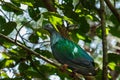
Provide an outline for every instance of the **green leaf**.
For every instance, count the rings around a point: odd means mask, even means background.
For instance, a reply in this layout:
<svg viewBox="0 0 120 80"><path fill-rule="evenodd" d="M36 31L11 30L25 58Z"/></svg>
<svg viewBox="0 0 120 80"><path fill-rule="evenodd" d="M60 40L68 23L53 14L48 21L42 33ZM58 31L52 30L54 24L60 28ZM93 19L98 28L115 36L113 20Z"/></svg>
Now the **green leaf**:
<svg viewBox="0 0 120 80"><path fill-rule="evenodd" d="M45 12L44 14L43 12L44 18L49 19L50 22L54 25L62 25L62 23L63 17L60 15L54 12Z"/></svg>
<svg viewBox="0 0 120 80"><path fill-rule="evenodd" d="M14 60L7 60L5 63L5 67L9 67L13 66L13 64Z"/></svg>
<svg viewBox="0 0 120 80"><path fill-rule="evenodd" d="M10 59L10 56L6 53L3 52L2 54L2 58L6 59Z"/></svg>
<svg viewBox="0 0 120 80"><path fill-rule="evenodd" d="M119 65L115 67L115 70L120 73L120 66Z"/></svg>
<svg viewBox="0 0 120 80"><path fill-rule="evenodd" d="M52 16L49 16L49 21L53 24L58 25L62 25L62 18L58 17L54 15L50 15Z"/></svg>
<svg viewBox="0 0 120 80"><path fill-rule="evenodd" d="M41 7L45 7L44 1L42 0L34 0L34 7L38 7L36 8Z"/></svg>
<svg viewBox="0 0 120 80"><path fill-rule="evenodd" d="M17 0L10 0L13 4L19 7L21 6L20 3L17 2Z"/></svg>
<svg viewBox="0 0 120 80"><path fill-rule="evenodd" d="M79 40L79 39L76 34L77 34L77 31L79 30L75 30L71 31L71 36L73 40L73 41L77 43Z"/></svg>
<svg viewBox="0 0 120 80"><path fill-rule="evenodd" d="M13 49L9 50L8 54L10 55L8 57L11 59L17 61L15 62L19 61L17 62L22 61L26 60L27 56L26 58L27 54L26 53L25 55L26 51L18 47L15 49ZM22 55L21 56L21 54L22 54Z"/></svg>
<svg viewBox="0 0 120 80"><path fill-rule="evenodd" d="M89 30L90 28L89 24L88 24L86 19L83 15L83 17L80 17L79 29L81 32L86 34Z"/></svg>
<svg viewBox="0 0 120 80"><path fill-rule="evenodd" d="M115 64L119 64L120 62L120 55L112 53L109 53L108 56L108 62L114 62Z"/></svg>
<svg viewBox="0 0 120 80"><path fill-rule="evenodd" d="M95 5L95 0L80 0L81 3L83 7L90 10L94 9Z"/></svg>
<svg viewBox="0 0 120 80"><path fill-rule="evenodd" d="M28 70L24 72L28 75L27 76L38 78L40 78L41 77L39 73L35 71L29 70ZM42 72L42 74L43 74L43 73Z"/></svg>
<svg viewBox="0 0 120 80"><path fill-rule="evenodd" d="M0 69L5 68L12 67L13 66L13 62L15 61L11 60L7 59L9 60L6 59L4 59L0 61L0 66L1 64Z"/></svg>
<svg viewBox="0 0 120 80"><path fill-rule="evenodd" d="M29 37L30 42L34 43L38 43L39 38L38 35L33 33L33 35L32 33Z"/></svg>
<svg viewBox="0 0 120 80"><path fill-rule="evenodd" d="M91 41L89 37L89 36L86 35L86 34L89 30L89 25L81 26L82 25L78 26L79 28L80 29L75 29L71 31L71 34L70 34L74 42L75 40L76 44L79 40L84 40L86 42L90 42ZM82 24L84 24L83 22ZM86 22L86 24L87 24L87 23Z"/></svg>
<svg viewBox="0 0 120 80"><path fill-rule="evenodd" d="M39 17L41 17L39 8L28 7L28 11L31 18L36 21L39 19L41 18Z"/></svg>
<svg viewBox="0 0 120 80"><path fill-rule="evenodd" d="M94 77L98 80L102 80L102 75L101 75L103 71L102 70L98 70L100 71L97 71L97 75Z"/></svg>
<svg viewBox="0 0 120 80"><path fill-rule="evenodd" d="M21 74L24 74L25 72L29 67L26 63L22 62L21 62L18 68Z"/></svg>
<svg viewBox="0 0 120 80"><path fill-rule="evenodd" d="M120 37L120 26L116 27L110 27L110 33L115 36Z"/></svg>
<svg viewBox="0 0 120 80"><path fill-rule="evenodd" d="M109 20L112 21L115 26L113 27L117 27L120 26L120 22L118 21L114 15L114 14L110 16Z"/></svg>
<svg viewBox="0 0 120 80"><path fill-rule="evenodd" d="M13 2L17 3L21 3L29 6L33 6L34 0L10 0Z"/></svg>
<svg viewBox="0 0 120 80"><path fill-rule="evenodd" d="M35 50L35 51L48 58L54 58L52 54L50 54L52 53L46 50L41 50L38 48L36 49Z"/></svg>
<svg viewBox="0 0 120 80"><path fill-rule="evenodd" d="M15 22L9 22L1 26L0 27L0 33L4 33L2 34L7 35L11 33L17 25Z"/></svg>
<svg viewBox="0 0 120 80"><path fill-rule="evenodd" d="M6 21L4 17L0 15L0 25L1 27L4 23L5 25ZM0 26L0 31L1 29L1 28Z"/></svg>
<svg viewBox="0 0 120 80"><path fill-rule="evenodd" d="M115 70L115 68L116 64L114 62L110 62L108 65L111 70Z"/></svg>
<svg viewBox="0 0 120 80"><path fill-rule="evenodd" d="M18 15L23 13L23 10L16 6L11 3L7 2L4 2L2 5L2 9L6 10L4 11L12 12L16 13Z"/></svg>
<svg viewBox="0 0 120 80"><path fill-rule="evenodd" d="M114 25L108 25L110 29L110 33L115 36L120 37L119 33L120 35L120 24L114 15L111 15L110 18L110 22L111 20Z"/></svg>
<svg viewBox="0 0 120 80"><path fill-rule="evenodd" d="M43 34L46 34L46 30L41 30L36 32L39 37L43 39L47 39L47 36Z"/></svg>
<svg viewBox="0 0 120 80"><path fill-rule="evenodd" d="M0 72L2 73L0 76L6 78L10 78L9 77L5 71ZM2 80L4 80L3 78ZM7 79L5 79L5 80L6 80Z"/></svg>
<svg viewBox="0 0 120 80"><path fill-rule="evenodd" d="M97 37L98 35L101 39L102 38L102 34L101 27L100 27L96 29Z"/></svg>
<svg viewBox="0 0 120 80"><path fill-rule="evenodd" d="M6 59L2 59L4 60L0 60L0 66L1 64L0 69L1 69L5 67L5 65Z"/></svg>

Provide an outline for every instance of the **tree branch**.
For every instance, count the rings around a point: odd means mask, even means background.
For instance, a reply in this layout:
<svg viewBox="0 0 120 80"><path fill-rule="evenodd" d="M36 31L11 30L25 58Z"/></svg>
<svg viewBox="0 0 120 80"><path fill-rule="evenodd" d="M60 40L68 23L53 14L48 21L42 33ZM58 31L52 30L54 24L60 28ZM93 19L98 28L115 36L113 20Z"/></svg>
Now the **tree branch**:
<svg viewBox="0 0 120 80"><path fill-rule="evenodd" d="M31 50L23 45L17 42L16 42L12 39L11 39L4 35L0 33L0 38L3 38L12 43L16 45L29 52L29 54L35 55L36 57L40 58L50 64L58 68L59 69L61 69L60 65L52 61L47 58L32 50ZM73 74L73 73L67 70L64 72L69 75L69 76ZM75 80L80 80L79 76L76 75L76 76Z"/></svg>
<svg viewBox="0 0 120 80"><path fill-rule="evenodd" d="M107 5L115 16L116 16L117 19L120 23L120 15L118 11L117 12L117 8L116 10L115 8L111 3L109 0L103 0L105 1Z"/></svg>
<svg viewBox="0 0 120 80"><path fill-rule="evenodd" d="M41 0L43 1L45 5L48 10L48 11L55 12L56 12L56 9L53 5L53 0Z"/></svg>
<svg viewBox="0 0 120 80"><path fill-rule="evenodd" d="M30 55L31 54L32 54L39 58L40 58L49 63L57 67L59 67L59 65L50 60L36 52L32 50L31 50L23 45L17 42L16 42L13 40L4 35L0 33L0 37L5 39L14 44L22 48L23 49L28 51Z"/></svg>
<svg viewBox="0 0 120 80"><path fill-rule="evenodd" d="M100 0L100 6L101 12L100 10L101 14L100 16L101 18L101 26L102 34L102 38L103 52L103 73L102 80L108 80L107 73L107 62L108 64L107 57L107 45L106 34L105 21L105 9L104 0Z"/></svg>

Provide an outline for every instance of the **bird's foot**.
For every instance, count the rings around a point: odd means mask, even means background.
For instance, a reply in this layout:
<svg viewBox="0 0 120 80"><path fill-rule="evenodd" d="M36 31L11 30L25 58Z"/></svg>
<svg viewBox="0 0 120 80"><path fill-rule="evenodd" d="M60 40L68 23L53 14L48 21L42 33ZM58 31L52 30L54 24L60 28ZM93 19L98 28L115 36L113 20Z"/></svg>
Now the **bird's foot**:
<svg viewBox="0 0 120 80"><path fill-rule="evenodd" d="M71 77L75 78L77 73L73 71L71 74Z"/></svg>

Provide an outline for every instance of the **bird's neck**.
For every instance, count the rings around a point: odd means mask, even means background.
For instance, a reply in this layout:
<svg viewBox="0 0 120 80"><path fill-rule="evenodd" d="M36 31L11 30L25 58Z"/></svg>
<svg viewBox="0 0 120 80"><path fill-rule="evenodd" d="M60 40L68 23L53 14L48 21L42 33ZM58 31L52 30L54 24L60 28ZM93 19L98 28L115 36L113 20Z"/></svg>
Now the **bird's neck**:
<svg viewBox="0 0 120 80"><path fill-rule="evenodd" d="M61 39L62 39L62 37L58 32L54 31L51 33L51 38L50 36L51 42L51 46L55 44L55 43Z"/></svg>

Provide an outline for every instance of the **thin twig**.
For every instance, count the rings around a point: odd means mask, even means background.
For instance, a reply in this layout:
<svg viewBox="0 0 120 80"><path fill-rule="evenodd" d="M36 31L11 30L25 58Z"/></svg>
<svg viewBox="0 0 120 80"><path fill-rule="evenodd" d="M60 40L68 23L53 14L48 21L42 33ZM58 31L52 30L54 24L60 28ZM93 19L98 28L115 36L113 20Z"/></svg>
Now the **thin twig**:
<svg viewBox="0 0 120 80"><path fill-rule="evenodd" d="M101 17L100 15L101 19L101 26L102 34L102 38L103 52L103 71L102 80L108 80L107 73L107 62L108 64L107 58L108 60L107 55L107 45L106 34L105 21L105 9L104 0L100 0L100 6L101 12L100 10L101 14Z"/></svg>
<svg viewBox="0 0 120 80"><path fill-rule="evenodd" d="M32 20L31 20L27 22L22 25L19 30L17 30L15 41L16 43L17 39L17 35L18 36L20 31L25 25L29 24Z"/></svg>
<svg viewBox="0 0 120 80"><path fill-rule="evenodd" d="M18 34L22 41L25 46L26 46L24 39L20 34L19 32ZM17 28L14 29L18 32ZM16 39L15 37L15 41L16 43Z"/></svg>
<svg viewBox="0 0 120 80"><path fill-rule="evenodd" d="M0 9L1 13L8 19L9 22L10 20L4 12Z"/></svg>
<svg viewBox="0 0 120 80"><path fill-rule="evenodd" d="M32 21L33 21L32 18L31 20L23 24L20 28L20 29L17 30L17 32L16 36L15 41L17 41L17 37L20 31L24 26L28 24ZM34 18L38 17L38 16L42 14L37 14Z"/></svg>
<svg viewBox="0 0 120 80"><path fill-rule="evenodd" d="M120 15L118 11L117 12L117 8L116 10L115 8L109 0L103 0L105 1L107 5L115 16L120 23Z"/></svg>

